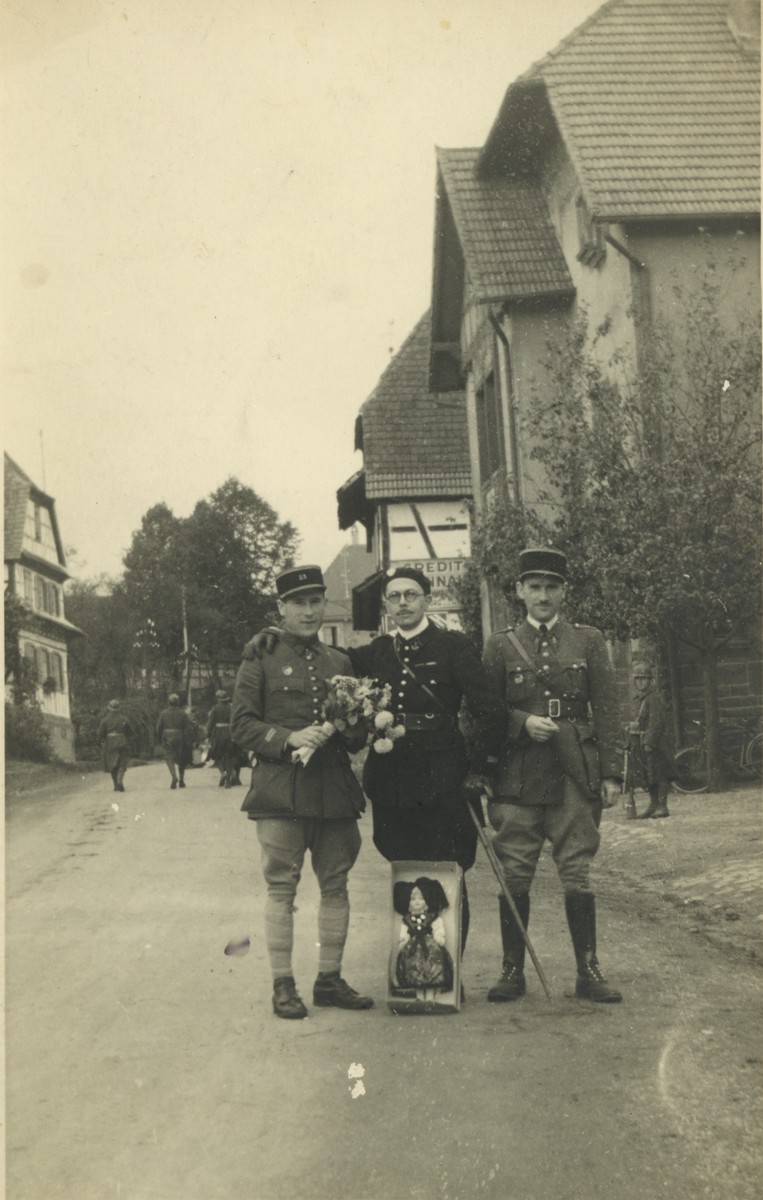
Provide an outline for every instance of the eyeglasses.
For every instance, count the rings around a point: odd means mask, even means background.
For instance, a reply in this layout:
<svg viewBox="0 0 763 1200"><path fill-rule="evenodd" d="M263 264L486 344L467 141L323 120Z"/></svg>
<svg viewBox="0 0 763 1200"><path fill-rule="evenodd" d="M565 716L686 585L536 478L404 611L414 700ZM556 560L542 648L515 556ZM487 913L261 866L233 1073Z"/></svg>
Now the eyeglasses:
<svg viewBox="0 0 763 1200"><path fill-rule="evenodd" d="M424 593L420 591L408 590L401 592L394 591L386 593L386 600L391 603L396 604L403 600L409 603L413 602L415 599L424 597Z"/></svg>

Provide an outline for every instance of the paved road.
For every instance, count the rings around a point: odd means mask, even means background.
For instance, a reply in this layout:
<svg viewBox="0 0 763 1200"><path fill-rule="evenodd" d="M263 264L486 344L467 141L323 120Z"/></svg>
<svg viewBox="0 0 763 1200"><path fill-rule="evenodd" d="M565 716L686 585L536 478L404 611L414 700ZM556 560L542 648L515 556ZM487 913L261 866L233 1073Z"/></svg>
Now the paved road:
<svg viewBox="0 0 763 1200"><path fill-rule="evenodd" d="M352 878L353 913L345 976L380 1001L370 1014L314 1009L306 1022L278 1022L269 1011L270 984L260 932L262 895L255 828L238 811L243 789L218 791L211 771L193 771L186 792L170 792L163 765L129 771L126 794L113 794L104 775L88 776L74 793L24 795L9 812L7 836L8 1200L341 1200L655 1200L751 1200L761 1194L759 971L688 935L667 911L660 921L608 876L600 892L600 954L608 974L627 994L622 1006L597 1006L568 998L574 967L552 864L544 858L538 881L531 930L553 992L549 1003L534 978L523 1002L501 1007L484 1002L499 963L494 880L483 860L470 875L474 928L463 971L468 1000L460 1015L395 1018L383 1004L388 922L388 868L372 848L368 819L361 823L366 844ZM307 999L314 971L316 886L308 870L298 899L297 978ZM246 956L225 956L226 944L250 937Z"/></svg>

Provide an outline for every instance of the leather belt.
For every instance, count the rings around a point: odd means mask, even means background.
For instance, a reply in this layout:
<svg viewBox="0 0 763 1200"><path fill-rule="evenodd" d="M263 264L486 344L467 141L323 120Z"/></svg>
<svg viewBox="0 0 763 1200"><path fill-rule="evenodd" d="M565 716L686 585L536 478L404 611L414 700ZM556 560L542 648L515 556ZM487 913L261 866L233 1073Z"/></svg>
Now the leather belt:
<svg viewBox="0 0 763 1200"><path fill-rule="evenodd" d="M415 732L445 730L451 730L455 728L455 719L449 715L442 713L398 713L395 720L404 725L407 732Z"/></svg>
<svg viewBox="0 0 763 1200"><path fill-rule="evenodd" d="M560 698L550 698L529 703L521 702L515 706L530 715L545 716L553 719L562 718L584 718L588 716L588 706L586 701L580 700L571 700Z"/></svg>

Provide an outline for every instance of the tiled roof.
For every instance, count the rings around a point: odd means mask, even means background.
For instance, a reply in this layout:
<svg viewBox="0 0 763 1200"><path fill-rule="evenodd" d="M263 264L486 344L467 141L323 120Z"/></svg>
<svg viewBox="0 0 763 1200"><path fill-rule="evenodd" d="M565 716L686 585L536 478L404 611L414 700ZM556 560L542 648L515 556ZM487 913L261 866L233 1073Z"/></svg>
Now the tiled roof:
<svg viewBox="0 0 763 1200"><path fill-rule="evenodd" d="M477 178L474 168L480 153L478 149L437 149L437 159L452 210L475 300L495 301L573 292L572 281L540 188L527 181Z"/></svg>
<svg viewBox="0 0 763 1200"><path fill-rule="evenodd" d="M433 393L428 392L429 347L432 317L428 311L420 320L381 377L374 391L362 407L361 412L366 497L370 499L467 495L471 493L471 481L465 396L463 392Z"/></svg>
<svg viewBox="0 0 763 1200"><path fill-rule="evenodd" d="M48 509L59 562L54 564L43 558L38 559L41 564L68 578L65 568L65 558L56 516L54 499L39 488L5 451L4 456L4 558L6 562L19 560L24 552L31 562L38 557L23 551L23 545L27 505L31 493L36 501L44 505Z"/></svg>
<svg viewBox="0 0 763 1200"><path fill-rule="evenodd" d="M611 219L741 215L759 213L760 60L755 55L742 52L727 23L728 0L611 0L510 88L481 157L482 171L509 170L518 118L529 89L542 83L594 216Z"/></svg>
<svg viewBox="0 0 763 1200"><path fill-rule="evenodd" d="M4 561L18 560L21 555L27 504L33 482L6 452L4 458Z"/></svg>

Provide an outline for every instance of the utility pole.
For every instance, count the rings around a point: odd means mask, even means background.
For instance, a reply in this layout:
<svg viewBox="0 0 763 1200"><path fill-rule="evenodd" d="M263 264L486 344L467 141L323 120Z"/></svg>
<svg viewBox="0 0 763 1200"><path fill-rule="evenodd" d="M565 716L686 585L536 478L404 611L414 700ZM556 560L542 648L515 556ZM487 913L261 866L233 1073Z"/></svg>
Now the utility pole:
<svg viewBox="0 0 763 1200"><path fill-rule="evenodd" d="M191 708L191 660L190 647L187 622L187 611L185 585L181 584L181 602L182 622L183 644L183 654L186 672L186 705Z"/></svg>

